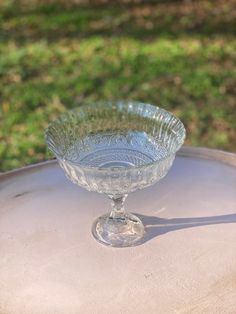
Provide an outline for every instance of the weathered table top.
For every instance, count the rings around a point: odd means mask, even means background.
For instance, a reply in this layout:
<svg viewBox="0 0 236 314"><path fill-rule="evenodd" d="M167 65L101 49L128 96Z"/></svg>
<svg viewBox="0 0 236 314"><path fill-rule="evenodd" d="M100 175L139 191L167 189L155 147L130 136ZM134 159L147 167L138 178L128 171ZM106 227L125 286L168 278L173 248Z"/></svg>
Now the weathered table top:
<svg viewBox="0 0 236 314"><path fill-rule="evenodd" d="M236 313L236 155L204 149L184 148L176 159L173 166L167 176L154 186L131 194L127 200L127 208L140 216L146 227L146 241L140 246L119 249L103 246L94 240L90 231L92 223L96 217L108 210L110 205L105 196L85 191L69 182L55 161L41 164L1 175L0 180L0 314L121 314L132 313L139 314L207 313L211 314Z"/></svg>

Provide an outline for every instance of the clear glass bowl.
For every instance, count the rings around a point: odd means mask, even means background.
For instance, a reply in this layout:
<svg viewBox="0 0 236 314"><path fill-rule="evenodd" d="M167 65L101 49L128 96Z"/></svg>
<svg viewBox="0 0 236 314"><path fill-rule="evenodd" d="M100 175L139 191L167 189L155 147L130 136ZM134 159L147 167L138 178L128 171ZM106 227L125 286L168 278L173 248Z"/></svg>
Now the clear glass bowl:
<svg viewBox="0 0 236 314"><path fill-rule="evenodd" d="M46 141L49 148L56 156L60 165L64 170L67 176L71 181L88 190L106 194L112 200L112 207L111 212L100 217L93 223L92 232L97 240L104 244L118 247L131 246L140 243L145 231L142 223L139 218L124 211L124 200L130 192L152 185L165 176L172 164L176 153L183 144L185 137L185 129L181 121L165 110L152 105L135 102L116 101L118 102L101 102L89 105L84 105L64 114L58 119L50 124L46 130Z"/></svg>

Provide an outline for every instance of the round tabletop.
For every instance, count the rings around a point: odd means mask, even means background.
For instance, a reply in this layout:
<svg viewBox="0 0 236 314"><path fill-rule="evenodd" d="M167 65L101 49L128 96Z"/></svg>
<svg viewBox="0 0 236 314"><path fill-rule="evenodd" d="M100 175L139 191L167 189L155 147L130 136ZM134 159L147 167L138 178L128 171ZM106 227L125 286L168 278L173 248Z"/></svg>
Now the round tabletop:
<svg viewBox="0 0 236 314"><path fill-rule="evenodd" d="M91 226L94 220L110 208L109 200L105 196L85 190L71 183L55 161L40 164L0 175L0 314L128 314L133 313L137 314L210 313L235 313L236 289L236 155L212 150L185 147L181 150L167 176L156 184L148 188L130 194L126 203L127 209L141 218L146 228L146 234L143 243L137 247L119 248L106 247L98 243L91 234Z"/></svg>

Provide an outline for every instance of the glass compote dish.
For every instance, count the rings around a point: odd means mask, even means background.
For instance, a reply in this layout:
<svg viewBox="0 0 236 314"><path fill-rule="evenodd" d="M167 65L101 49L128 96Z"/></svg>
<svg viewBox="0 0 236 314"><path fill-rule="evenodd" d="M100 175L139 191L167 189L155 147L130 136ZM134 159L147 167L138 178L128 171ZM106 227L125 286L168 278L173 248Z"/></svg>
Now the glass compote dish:
<svg viewBox="0 0 236 314"><path fill-rule="evenodd" d="M176 153L183 144L185 137L185 129L181 121L165 110L152 105L135 102L116 101L118 102L103 102L85 105L65 113L57 120L51 122L46 131L46 141L49 148L56 156L60 165L64 170L67 176L71 181L88 190L106 194L112 201L111 212L97 218L92 227L92 233L98 241L109 246L120 247L133 246L141 242L145 232L144 227L140 219L134 215L125 211L124 202L129 193L149 186L157 182L166 175L172 164Z"/></svg>

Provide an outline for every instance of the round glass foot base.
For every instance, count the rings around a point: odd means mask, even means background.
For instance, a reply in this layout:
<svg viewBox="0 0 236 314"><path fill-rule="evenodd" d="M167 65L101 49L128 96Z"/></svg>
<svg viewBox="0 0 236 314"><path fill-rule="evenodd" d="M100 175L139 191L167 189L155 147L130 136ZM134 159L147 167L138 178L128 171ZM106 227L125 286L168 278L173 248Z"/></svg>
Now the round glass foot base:
<svg viewBox="0 0 236 314"><path fill-rule="evenodd" d="M140 219L134 215L129 213L125 213L122 217L111 217L110 214L106 214L98 218L94 223L92 229L93 236L100 242L106 245L116 247L124 247L133 246L138 244L142 238L144 234L144 227Z"/></svg>

